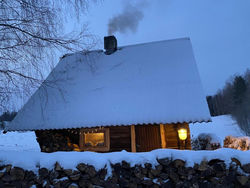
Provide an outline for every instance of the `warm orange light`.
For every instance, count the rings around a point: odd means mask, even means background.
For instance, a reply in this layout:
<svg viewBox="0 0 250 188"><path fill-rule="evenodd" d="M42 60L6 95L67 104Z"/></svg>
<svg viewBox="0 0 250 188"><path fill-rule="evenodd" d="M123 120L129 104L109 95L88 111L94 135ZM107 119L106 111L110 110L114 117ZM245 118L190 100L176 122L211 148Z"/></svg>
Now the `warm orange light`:
<svg viewBox="0 0 250 188"><path fill-rule="evenodd" d="M178 135L181 141L182 140L186 140L187 138L187 129L183 128L182 128L178 130Z"/></svg>
<svg viewBox="0 0 250 188"><path fill-rule="evenodd" d="M104 133L102 132L100 133L85 133L84 136L85 140L85 144L92 146L97 146L104 145Z"/></svg>

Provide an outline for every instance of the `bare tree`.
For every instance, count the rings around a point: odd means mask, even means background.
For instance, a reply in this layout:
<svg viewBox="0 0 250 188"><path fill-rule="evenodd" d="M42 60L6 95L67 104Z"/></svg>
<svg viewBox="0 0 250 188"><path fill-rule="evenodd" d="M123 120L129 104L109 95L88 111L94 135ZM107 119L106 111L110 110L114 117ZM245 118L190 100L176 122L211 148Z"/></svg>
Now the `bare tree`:
<svg viewBox="0 0 250 188"><path fill-rule="evenodd" d="M23 91L28 92L30 87L36 87L43 81L44 71L45 71L51 68L55 53L59 51L71 51L86 50L92 47L95 42L94 37L87 32L87 26L82 24L80 32L72 32L65 35L62 22L68 18L80 21L86 10L89 2L86 0L0 0L0 107L3 108L11 95L17 95Z"/></svg>

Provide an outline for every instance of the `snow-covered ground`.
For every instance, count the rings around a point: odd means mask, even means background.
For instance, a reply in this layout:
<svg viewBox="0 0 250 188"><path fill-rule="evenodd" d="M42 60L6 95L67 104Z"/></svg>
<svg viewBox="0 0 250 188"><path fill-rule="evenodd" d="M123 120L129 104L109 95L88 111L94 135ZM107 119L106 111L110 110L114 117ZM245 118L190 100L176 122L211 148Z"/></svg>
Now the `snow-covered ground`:
<svg viewBox="0 0 250 188"><path fill-rule="evenodd" d="M2 131L0 131L0 151L5 151L9 150L13 151L40 151L40 148L36 139L35 133L30 131L28 132L8 132L5 134L2 133Z"/></svg>
<svg viewBox="0 0 250 188"><path fill-rule="evenodd" d="M214 122L208 123L200 123L190 124L191 134L192 138L196 137L201 133L212 133L216 135L220 140L222 145L223 145L223 141L225 137L229 135L236 136L245 136L241 131L236 122L232 120L230 116L228 116L224 115L224 116L213 117L212 120ZM36 137L34 132L9 132L5 134L4 135L1 131L0 134L0 151L12 150L17 151L40 151L39 145L38 144L36 140Z"/></svg>
<svg viewBox="0 0 250 188"><path fill-rule="evenodd" d="M192 138L194 138L198 136L199 134L204 133L209 133L217 136L220 141L221 145L223 146L223 141L226 136L236 136L234 137L246 136L241 130L236 122L228 115L221 115L223 116L212 117L212 122L208 123L198 123L190 124L191 139Z"/></svg>

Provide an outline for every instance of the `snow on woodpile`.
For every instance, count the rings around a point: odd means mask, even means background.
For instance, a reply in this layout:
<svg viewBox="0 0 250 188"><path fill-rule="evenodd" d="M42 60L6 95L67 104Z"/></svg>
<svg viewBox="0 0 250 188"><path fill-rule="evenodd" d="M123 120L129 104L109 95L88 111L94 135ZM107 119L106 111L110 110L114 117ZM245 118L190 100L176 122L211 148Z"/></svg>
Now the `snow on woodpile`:
<svg viewBox="0 0 250 188"><path fill-rule="evenodd" d="M185 150L163 149L158 149L150 152L133 153L124 151L120 152L103 153L87 152L60 152L50 153L32 152L0 151L0 165L6 164L10 164L29 170L37 171L39 167L45 167L49 169L53 169L55 163L58 162L63 168L68 169L74 169L79 163L83 163L94 166L96 170L99 170L106 167L110 176L111 174L111 168L110 164L114 164L119 163L123 161L130 163L131 167L138 165L143 165L148 162L154 166L158 164L157 159L166 158L173 159L171 160L180 159L186 161L186 166L193 166L195 163L200 164L201 161L205 160L209 161L213 159L217 159L224 160L226 164L230 163L232 158L235 158L240 161L242 165L250 163L250 151L242 151L231 149L220 149L212 151L195 151Z"/></svg>
<svg viewBox="0 0 250 188"><path fill-rule="evenodd" d="M210 143L215 144L220 142L220 140L215 134L209 133L201 133L198 137L202 138L203 139L207 139L208 136L210 140Z"/></svg>
<svg viewBox="0 0 250 188"><path fill-rule="evenodd" d="M220 148L221 146L220 142L221 142L219 137L214 134L210 133L202 133L197 136L199 137L193 138L191 143L192 145L192 149L195 150L214 150Z"/></svg>
<svg viewBox="0 0 250 188"><path fill-rule="evenodd" d="M86 53L78 53L66 56L61 60L43 84L20 111L12 122L6 129L9 130L26 130L49 129L70 128L121 125L161 123L194 122L210 121L210 116L194 57L190 40L187 38L179 39L122 47L111 55L106 55L101 51L94 51Z"/></svg>

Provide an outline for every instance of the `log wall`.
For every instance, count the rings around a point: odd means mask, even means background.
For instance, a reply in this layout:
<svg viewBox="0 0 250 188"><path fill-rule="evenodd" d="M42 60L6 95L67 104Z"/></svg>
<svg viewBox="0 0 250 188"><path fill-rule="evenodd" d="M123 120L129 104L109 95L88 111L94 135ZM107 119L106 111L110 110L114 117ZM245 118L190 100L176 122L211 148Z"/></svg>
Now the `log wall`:
<svg viewBox="0 0 250 188"><path fill-rule="evenodd" d="M110 132L110 152L117 151L125 150L130 152L131 150L131 139L130 130L130 126L111 126L110 128L109 126Z"/></svg>
<svg viewBox="0 0 250 188"><path fill-rule="evenodd" d="M160 124L156 124L152 125L135 125L136 143L136 152L145 152L164 147L174 149L191 149L191 143L189 125L187 124L166 124L161 126L164 128L165 134L165 142L166 143L162 144L162 135L160 131ZM37 140L40 146L42 152L68 151L80 151L79 146L79 135L80 129L65 129L63 130L44 130L36 131ZM110 148L109 152L119 151L124 150L131 152L131 126L109 126L110 142ZM182 126L188 130L188 136L185 144L179 140L178 134L177 130Z"/></svg>
<svg viewBox="0 0 250 188"><path fill-rule="evenodd" d="M158 125L137 125L135 126L136 138L136 151L139 152L143 152L150 151L156 149L161 148L161 143L160 130L160 126Z"/></svg>

